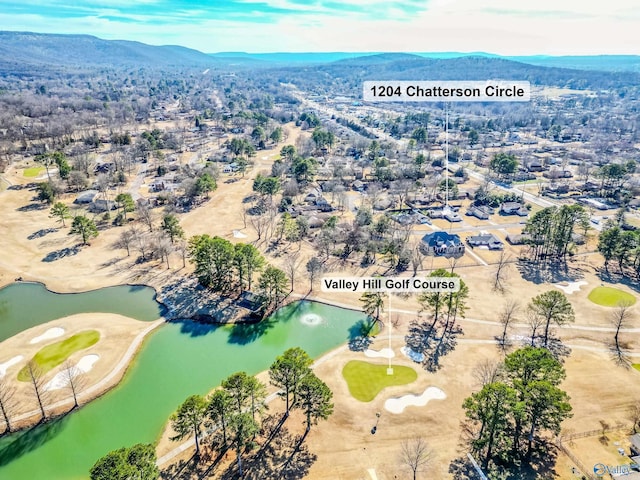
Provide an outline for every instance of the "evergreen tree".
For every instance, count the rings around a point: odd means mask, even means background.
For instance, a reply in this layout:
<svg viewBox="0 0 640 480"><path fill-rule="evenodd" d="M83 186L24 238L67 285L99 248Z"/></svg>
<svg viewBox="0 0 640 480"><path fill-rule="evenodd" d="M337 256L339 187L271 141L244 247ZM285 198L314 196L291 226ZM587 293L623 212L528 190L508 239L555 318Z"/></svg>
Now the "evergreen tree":
<svg viewBox="0 0 640 480"><path fill-rule="evenodd" d="M287 288L288 284L285 272L275 267L269 265L265 269L259 280L258 291L265 299L265 307L270 308L277 307L283 300L287 292Z"/></svg>
<svg viewBox="0 0 640 480"><path fill-rule="evenodd" d="M138 444L128 448L122 448L109 453L97 461L91 469L90 475L91 480L157 480L160 476L159 471L156 465L156 455L155 446L150 444Z"/></svg>
<svg viewBox="0 0 640 480"><path fill-rule="evenodd" d="M286 403L285 417L289 416L291 402L296 402L301 380L307 375L311 373L311 368L312 360L305 351L298 347L287 349L280 357L279 355L269 369L269 375L271 384L281 389L280 396L284 398Z"/></svg>
<svg viewBox="0 0 640 480"><path fill-rule="evenodd" d="M191 260L195 265L195 273L202 285L210 287L216 291L226 291L230 290L232 283L234 248L233 244L227 240L216 236L212 238L208 234L193 236L189 241L189 255Z"/></svg>
<svg viewBox="0 0 640 480"><path fill-rule="evenodd" d="M65 219L70 218L69 210L68 206L61 202L56 202L52 207L50 211L50 217L54 218L58 217L58 222L61 222L65 227Z"/></svg>
<svg viewBox="0 0 640 480"><path fill-rule="evenodd" d="M198 395L192 395L185 400L174 414L170 418L172 427L177 434L170 440L181 440L193 434L195 435L196 455L197 457L200 451L199 438L204 425L208 403L204 398Z"/></svg>
<svg viewBox="0 0 640 480"><path fill-rule="evenodd" d="M82 239L83 245L87 245L88 239L94 238L98 236L98 231L94 221L84 216L76 216L73 220L71 227L70 233L80 235Z"/></svg>

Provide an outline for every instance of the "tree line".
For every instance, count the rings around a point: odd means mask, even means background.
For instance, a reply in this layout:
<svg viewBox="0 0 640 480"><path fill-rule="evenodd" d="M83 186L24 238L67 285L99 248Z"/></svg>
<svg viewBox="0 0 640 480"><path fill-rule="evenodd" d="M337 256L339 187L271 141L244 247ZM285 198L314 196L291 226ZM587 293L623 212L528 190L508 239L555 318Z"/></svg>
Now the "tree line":
<svg viewBox="0 0 640 480"><path fill-rule="evenodd" d="M528 221L522 232L526 235L524 242L529 246L530 256L527 257L535 262L553 260L566 260L567 255L571 254L577 228L580 227L585 233L589 227L588 215L581 205L564 205L560 207L549 207L536 212Z"/></svg>
<svg viewBox="0 0 640 480"><path fill-rule="evenodd" d="M467 419L464 429L472 454L479 458L484 470L492 476L504 475L508 472L517 475L533 464L543 464L550 451L551 436L559 434L562 421L572 416L569 395L558 387L566 375L562 365L546 348L527 346L506 356L503 363L484 370L480 376L482 389L464 400L463 407Z"/></svg>
<svg viewBox="0 0 640 480"><path fill-rule="evenodd" d="M429 371L435 371L440 368L439 358L450 352L456 346L456 338L462 333L462 329L457 322L458 318L463 317L467 307L466 302L469 295L469 289L464 281L460 278L460 289L456 292L422 292L417 299L420 305L420 313L425 312L431 316L430 320L415 319L410 323L408 333L405 338L407 346L415 352L423 355L422 365ZM459 278L459 274L442 269L438 269L430 272L430 277L451 277Z"/></svg>
<svg viewBox="0 0 640 480"><path fill-rule="evenodd" d="M615 262L620 273L624 276L629 276L633 275L636 279L640 279L640 230L624 230L619 224L609 224L602 230L600 234L597 248L604 258L604 265L605 271L609 272L610 263Z"/></svg>
<svg viewBox="0 0 640 480"><path fill-rule="evenodd" d="M194 438L196 458L199 459L203 442L207 439L210 446L224 452L229 448L234 448L236 455L236 463L239 477L243 478L243 452L256 446L256 438L263 434L261 425L266 409L267 385L244 372L236 372L221 382L221 386L208 396L194 395L188 397L170 417L171 426L175 434L170 440L178 441L190 437ZM269 369L269 379L271 384L279 389L278 394L285 402L285 411L277 429L279 429L289 416L291 409L298 409L305 415L305 433L299 442L300 446L312 427L320 420L326 419L333 413L332 393L328 386L311 371L312 360L306 352L298 347L292 347L277 357ZM155 447L151 445L137 445L129 449L121 449L111 452L95 463L90 472L92 480L122 480L132 478L127 476L132 469L138 469L140 479L151 480L159 479L159 472L155 464Z"/></svg>
<svg viewBox="0 0 640 480"><path fill-rule="evenodd" d="M206 234L190 237L188 244L188 253L191 261L195 266L195 273L200 284L220 293L227 294L239 290L252 290L254 276L258 272L263 272L258 280L257 292L263 297L262 307L264 312L270 311L280 305L287 293L288 282L286 274L281 270L271 265L266 264L265 259L254 245L241 243L234 244L227 240L217 236L212 237Z"/></svg>
<svg viewBox="0 0 640 480"><path fill-rule="evenodd" d="M26 365L24 369L26 381L31 387L30 391L40 414L40 423L50 420L52 412L47 412L47 404L50 400L49 392L45 387L44 371L37 361L31 359ZM6 376L0 378L0 419L4 424L4 430L2 434L15 431L11 418L19 415L18 408L20 404L16 396L17 389ZM86 380L82 371L78 369L76 365L67 360L62 365L61 373L62 387L69 392L73 401L72 410L79 406L79 396L86 386Z"/></svg>

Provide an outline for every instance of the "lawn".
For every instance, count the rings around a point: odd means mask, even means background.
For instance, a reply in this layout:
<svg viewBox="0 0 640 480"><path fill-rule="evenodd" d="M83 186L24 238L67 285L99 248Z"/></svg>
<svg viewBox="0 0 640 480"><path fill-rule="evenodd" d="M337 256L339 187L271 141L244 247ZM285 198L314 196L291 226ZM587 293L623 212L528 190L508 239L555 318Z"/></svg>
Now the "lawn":
<svg viewBox="0 0 640 480"><path fill-rule="evenodd" d="M353 397L362 402L371 402L385 387L392 386L409 384L417 379L417 373L413 368L396 365L392 365L393 371L393 375L387 375L387 365L380 365L362 361L353 360L348 362L343 369L342 374L348 385L349 391Z"/></svg>
<svg viewBox="0 0 640 480"><path fill-rule="evenodd" d="M610 307L616 307L622 302L632 305L636 303L636 297L622 290L610 287L604 287L597 287L590 292L588 296L589 300L599 305Z"/></svg>
<svg viewBox="0 0 640 480"><path fill-rule="evenodd" d="M87 348L95 344L99 341L100 335L98 331L94 330L89 330L78 333L69 338L44 347L33 357L34 362L39 366L43 374L61 364L71 355L76 352ZM29 381L29 376L25 365L18 374L18 380L23 381Z"/></svg>
<svg viewBox="0 0 640 480"><path fill-rule="evenodd" d="M23 176L29 178L31 178L36 177L42 173L45 169L44 167L30 167L32 168L28 168L24 169Z"/></svg>

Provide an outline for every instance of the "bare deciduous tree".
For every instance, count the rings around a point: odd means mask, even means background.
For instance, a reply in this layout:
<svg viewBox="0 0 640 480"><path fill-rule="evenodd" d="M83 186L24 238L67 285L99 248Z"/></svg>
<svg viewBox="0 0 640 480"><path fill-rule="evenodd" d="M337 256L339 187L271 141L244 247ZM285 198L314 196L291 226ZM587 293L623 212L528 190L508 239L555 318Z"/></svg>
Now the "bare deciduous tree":
<svg viewBox="0 0 640 480"><path fill-rule="evenodd" d="M493 290L501 292L505 292L506 288L505 286L507 278L508 278L511 255L502 250L498 259L494 273L494 281Z"/></svg>
<svg viewBox="0 0 640 480"><path fill-rule="evenodd" d="M628 412L627 418L632 422L633 426L633 432L637 434L637 430L640 425L640 401L637 401L629 407Z"/></svg>
<svg viewBox="0 0 640 480"><path fill-rule="evenodd" d="M69 390L72 395L74 402L74 408L78 408L78 395L85 386L83 372L68 360L63 364L62 379L66 388Z"/></svg>
<svg viewBox="0 0 640 480"><path fill-rule="evenodd" d="M136 206L136 210L138 215L138 219L142 222L148 226L150 232L154 231L153 230L155 216L153 212L146 201L138 201Z"/></svg>
<svg viewBox="0 0 640 480"><path fill-rule="evenodd" d="M133 244L138 252L139 252L143 261L147 261L147 255L151 248L149 238L149 234L143 232L137 228L133 228Z"/></svg>
<svg viewBox="0 0 640 480"><path fill-rule="evenodd" d="M316 257L312 257L307 261L306 265L306 269L308 273L310 282L310 292L314 291L313 290L314 283L318 276L321 275L324 270L324 264Z"/></svg>
<svg viewBox="0 0 640 480"><path fill-rule="evenodd" d="M116 247L126 249L127 252L127 256L130 256L130 250L132 245L134 241L135 235L134 231L131 228L126 230L122 231L115 244Z"/></svg>
<svg viewBox="0 0 640 480"><path fill-rule="evenodd" d="M416 276L418 271L422 269L423 265L424 255L421 249L420 243L418 243L411 246L411 261L413 272L413 276Z"/></svg>
<svg viewBox="0 0 640 480"><path fill-rule="evenodd" d="M250 217L250 223L256 232L258 239L256 240L261 241L264 235L266 241L266 233L270 223L270 219L267 215L261 214L263 215L255 215Z"/></svg>
<svg viewBox="0 0 640 480"><path fill-rule="evenodd" d="M531 346L535 346L535 342L537 335L538 329L542 327L545 323L545 319L541 316L527 308L527 322L531 331L530 342Z"/></svg>
<svg viewBox="0 0 640 480"><path fill-rule="evenodd" d="M401 449L401 462L413 472L413 480L417 480L417 473L428 468L433 459L433 453L424 439L420 437L403 441Z"/></svg>
<svg viewBox="0 0 640 480"><path fill-rule="evenodd" d="M44 389L44 376L41 368L34 360L30 360L26 366L26 372L30 383L33 389L33 391L40 409L43 421L47 419L44 407L46 393Z"/></svg>
<svg viewBox="0 0 640 480"><path fill-rule="evenodd" d="M186 259L188 255L188 246L187 242L183 239L182 239L176 244L175 248L176 252L180 254L182 261L183 265L182 268L186 268Z"/></svg>
<svg viewBox="0 0 640 480"><path fill-rule="evenodd" d="M153 240L153 249L156 255L160 256L161 260L165 261L168 269L170 269L170 265L169 260L170 255L174 250L173 245L169 236L162 232L163 233L157 234Z"/></svg>
<svg viewBox="0 0 640 480"><path fill-rule="evenodd" d="M610 315L609 321L615 329L614 339L611 345L611 349L614 360L617 364L626 368L630 368L630 362L628 352L620 340L619 336L621 328L626 328L629 322L631 302L623 301L618 303L617 307L615 309Z"/></svg>
<svg viewBox="0 0 640 480"><path fill-rule="evenodd" d="M17 403L15 400L15 387L11 385L6 377L0 377L0 412L6 426L4 432L11 432L10 416L12 415Z"/></svg>
<svg viewBox="0 0 640 480"><path fill-rule="evenodd" d="M294 289L296 275L301 264L302 263L299 257L299 253L295 252L297 253L290 254L285 258L283 267L285 272L290 280L291 288L292 293Z"/></svg>
<svg viewBox="0 0 640 480"><path fill-rule="evenodd" d="M476 381L479 388L481 388L500 379L502 372L502 367L503 363L499 361L489 359L485 359L476 365L476 366L473 370L473 376Z"/></svg>
<svg viewBox="0 0 640 480"><path fill-rule="evenodd" d="M518 302L512 299L508 299L504 304L499 316L500 323L503 325L503 330L501 336L498 341L500 346L504 349L510 345L510 341L507 337L508 330L510 325L514 319L516 313L519 308Z"/></svg>

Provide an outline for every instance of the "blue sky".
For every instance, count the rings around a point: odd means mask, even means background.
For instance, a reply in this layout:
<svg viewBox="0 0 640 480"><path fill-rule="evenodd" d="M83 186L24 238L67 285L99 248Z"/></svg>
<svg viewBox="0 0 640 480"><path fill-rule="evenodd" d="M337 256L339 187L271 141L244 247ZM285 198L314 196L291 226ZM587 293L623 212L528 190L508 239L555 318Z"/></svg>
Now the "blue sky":
<svg viewBox="0 0 640 480"><path fill-rule="evenodd" d="M153 44L179 44L207 52L230 51L266 52L287 51L406 51L482 51L507 55L551 54L640 54L640 11L633 0L608 0L602 3L591 0L365 0L221 0L199 1L140 0L12 1L0 0L0 29L60 33L86 33L109 39L128 39Z"/></svg>

